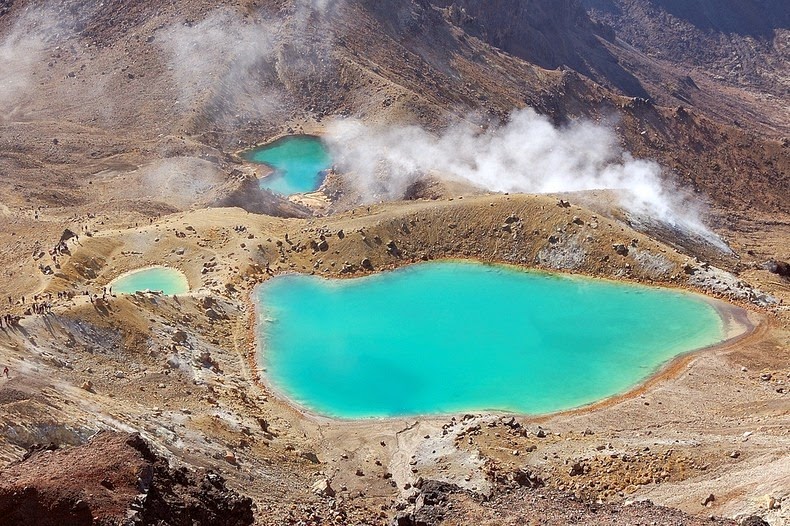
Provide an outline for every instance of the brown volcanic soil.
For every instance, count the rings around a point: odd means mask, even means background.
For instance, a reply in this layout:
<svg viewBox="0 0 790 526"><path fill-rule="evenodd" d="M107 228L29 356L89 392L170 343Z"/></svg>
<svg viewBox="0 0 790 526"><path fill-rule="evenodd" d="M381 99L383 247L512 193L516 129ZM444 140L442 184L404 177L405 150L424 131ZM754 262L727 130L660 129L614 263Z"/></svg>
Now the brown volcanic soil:
<svg viewBox="0 0 790 526"><path fill-rule="evenodd" d="M697 520L646 505L620 510L624 499L649 499L699 517L760 514L776 525L787 521L790 409L787 399L790 327L786 306L749 304L768 293L788 304L790 281L762 268L767 259L790 260L790 191L786 104L778 103L783 72L766 46L748 75L722 81L714 73L725 65L718 53L672 56L687 35L711 49L716 40L684 25L668 40L666 57L649 55L663 34L639 17L587 15L576 2L529 2L521 17L508 17L510 1L489 10L467 1L469 21L443 2L334 2L321 17L284 1L178 2L164 5L118 0L104 3L54 0L39 14L36 1L0 1L0 299L28 300L7 310L22 316L35 293L77 292L47 316L24 316L20 327L0 330L0 362L10 365L11 379L0 378L0 458L11 467L34 443L82 444L99 429L136 430L173 464L221 471L231 487L255 499L259 524L386 524L394 517L429 513L430 523L486 523L505 515L514 522L555 523L653 519L688 523ZM361 275L366 256L377 271L431 258L462 257L692 288L748 305L755 333L730 346L694 355L639 392L583 412L546 417L483 415L342 423L301 413L258 383L262 372L252 358L250 287L266 278L266 262L275 273L293 271L337 277ZM723 256L652 224L637 233L607 192L569 196L572 207L557 207L557 196L470 196L467 189L436 185L414 194L438 198L350 209L317 194L303 200L329 217L312 216L303 206L255 190L260 169L243 163L234 152L285 133L320 133L331 116L353 116L372 123L416 123L435 131L460 118L492 124L529 105L561 124L583 117L613 122L624 146L636 156L658 160L671 178L709 204L711 225L734 247L737 256ZM196 293L175 298L144 294L90 302L81 292L99 294L110 280L132 267L164 263L185 271ZM47 253L67 227L81 235L55 263ZM446 505L431 516L433 481L451 484ZM514 488L518 470L528 470L545 482L546 489ZM767 36L727 36L735 47ZM635 81L657 104L634 99ZM82 486L65 485L62 493L83 499ZM244 61L244 51L261 47L260 60ZM707 269L704 260L735 273ZM174 59L178 44L192 50ZM133 455L118 442L111 451ZM590 507L598 499L613 506ZM612 245L628 246L625 256Z"/></svg>

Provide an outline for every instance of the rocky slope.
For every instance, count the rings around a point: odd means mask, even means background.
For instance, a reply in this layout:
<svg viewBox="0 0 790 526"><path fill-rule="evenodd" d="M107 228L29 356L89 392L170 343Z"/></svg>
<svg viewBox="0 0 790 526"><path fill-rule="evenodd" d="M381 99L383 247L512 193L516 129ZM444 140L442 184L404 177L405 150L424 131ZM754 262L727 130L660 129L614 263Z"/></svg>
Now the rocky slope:
<svg viewBox="0 0 790 526"><path fill-rule="evenodd" d="M140 435L109 432L99 432L84 445L62 448L55 444L34 446L21 461L13 463L3 470L0 485L0 511L3 523L10 526L35 524L42 526L68 524L76 526L103 525L132 525L191 526L195 524L225 524L229 526L244 526L253 524L252 501L226 488L224 479L216 473L208 472L199 477L185 469L171 469L163 458L154 454Z"/></svg>
<svg viewBox="0 0 790 526"><path fill-rule="evenodd" d="M786 58L790 52L790 15L784 2L772 0L713 2L705 0L682 2L671 0L581 0L593 20L610 28L620 44L612 46L614 52L633 73L651 87L651 95L662 101L675 100L705 108L725 122L733 120L742 126L758 126L762 131L787 137L790 118L787 108L790 101L790 67ZM726 101L710 97L710 92L718 92Z"/></svg>
<svg viewBox="0 0 790 526"><path fill-rule="evenodd" d="M790 260L790 165L784 83L782 3L753 2L759 20L722 13L705 23L713 4L639 0L488 2L429 0L186 0L164 4L126 0L0 0L0 312L22 317L18 325L0 329L0 365L9 364L11 377L0 377L0 501L45 523L55 510L79 520L123 518L137 495L136 474L152 473L154 483L137 515L145 523L181 517L210 523L218 517L248 521L249 500L224 490L219 478L166 469L129 435L93 434L100 430L137 431L172 465L221 472L229 487L254 499L259 524L494 523L504 515L515 521L573 522L662 520L692 523L711 514L742 518L756 512L775 526L788 519L788 309L790 282L765 262ZM259 381L263 372L255 362L249 289L271 273L302 272L343 278L443 256L461 257L687 287L748 305L745 325L756 330L731 346L695 355L641 391L590 410L548 417L479 415L368 422L333 421L301 413ZM664 178L710 206L709 223L734 249L728 254L618 208L608 191L550 196L482 195L466 186L424 181L407 189L407 202L370 203L339 183L296 202L260 192L255 181L264 170L244 162L238 151L288 133L326 133L331 119L349 117L383 128L415 124L435 134L462 121L486 131L527 105L561 127L582 120L609 123L624 150L662 164ZM110 279L131 268L164 263L184 270L197 292L173 298L154 294L99 298ZM31 296L61 293L47 315L29 314ZM48 254L67 227L81 234L63 255ZM697 517L646 505L622 508L625 499L649 499ZM19 462L32 445L51 442L62 447ZM728 54L743 48L753 68L736 69ZM66 483L64 474L84 473L85 488ZM41 488L34 496L22 493L24 486Z"/></svg>
<svg viewBox="0 0 790 526"><path fill-rule="evenodd" d="M783 105L758 100L743 90L736 92L710 78L689 78L687 63L656 60L634 47L607 40L606 28L591 20L575 0L554 4L531 2L488 9L486 3L364 2L350 0L322 3L322 10L304 2L224 3L184 2L155 10L130 0L98 4L66 0L40 5L17 0L0 20L4 41L3 70L15 73L0 95L4 182L8 195L22 194L43 202L59 200L81 202L80 191L90 192L88 175L102 174L106 180L119 181L136 171L145 177L122 197L128 208L144 208L143 202L159 201L182 209L189 204L189 196L145 191L162 170L161 157L181 166L205 185L216 185L217 174L229 178L233 167L221 162L227 152L335 115L352 115L370 122L415 122L434 130L475 113L486 123L507 119L513 109L529 105L561 124L580 118L620 120L617 131L626 146L638 156L656 159L667 169L667 176L698 191L703 199L727 209L787 210L781 197L789 191L787 149L777 140L754 135L754 129L769 129L781 136L786 117ZM744 180L743 169L749 173L749 203L725 194ZM647 95L669 108L634 105L628 97ZM54 190L36 191L23 181L46 179ZM684 104L691 117L679 120L672 111Z"/></svg>
<svg viewBox="0 0 790 526"><path fill-rule="evenodd" d="M790 14L785 3L779 0L730 1L716 2L705 0L680 1L672 0L581 0L593 18L613 27L618 37L651 56L701 70L723 83L752 87L786 101L789 94L787 55L790 26Z"/></svg>
<svg viewBox="0 0 790 526"><path fill-rule="evenodd" d="M582 74L625 95L633 97L645 97L649 96L636 77L619 64L616 57L599 41L598 33L605 33L607 28L598 25L592 21L577 0L568 0L557 2L503 0L495 2L482 2L474 0L446 1L433 3L446 8L450 21L466 33L477 37L494 47L546 69L568 68Z"/></svg>

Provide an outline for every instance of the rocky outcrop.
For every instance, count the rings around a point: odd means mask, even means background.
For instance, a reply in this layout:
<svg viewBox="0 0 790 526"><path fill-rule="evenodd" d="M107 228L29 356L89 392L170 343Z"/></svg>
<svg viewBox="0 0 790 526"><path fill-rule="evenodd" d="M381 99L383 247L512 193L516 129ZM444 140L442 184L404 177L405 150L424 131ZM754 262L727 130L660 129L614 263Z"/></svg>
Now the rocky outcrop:
<svg viewBox="0 0 790 526"><path fill-rule="evenodd" d="M223 207L238 207L253 213L257 213L283 217L308 217L311 213L306 207L292 202L267 190L261 189L258 180L240 173L234 174L237 179L235 187L230 188L225 195L218 199L211 205Z"/></svg>
<svg viewBox="0 0 790 526"><path fill-rule="evenodd" d="M755 515L747 517L740 522L740 526L769 526L771 525L760 517Z"/></svg>
<svg viewBox="0 0 790 526"><path fill-rule="evenodd" d="M786 72L788 63L783 57L782 42L790 24L790 12L784 0L762 0L758 2L744 2L736 0L580 0L593 19L614 29L618 37L640 51L685 64L691 71L705 70L718 81L732 84L749 85L772 92L776 96L787 96Z"/></svg>
<svg viewBox="0 0 790 526"><path fill-rule="evenodd" d="M763 268L771 272L779 275L785 277L790 277L790 263L782 261L771 260L763 264Z"/></svg>
<svg viewBox="0 0 790 526"><path fill-rule="evenodd" d="M252 500L226 488L223 477L210 471L202 474L191 473L184 468L171 469L166 460L153 453L140 435L102 431L96 434L84 445L62 449L55 446L34 447L24 459L9 466L0 477L0 515L2 524L9 526L25 525L52 526L67 524L74 526L132 524L155 524L163 526L191 526L195 524L222 524L232 526L244 526L253 524Z"/></svg>

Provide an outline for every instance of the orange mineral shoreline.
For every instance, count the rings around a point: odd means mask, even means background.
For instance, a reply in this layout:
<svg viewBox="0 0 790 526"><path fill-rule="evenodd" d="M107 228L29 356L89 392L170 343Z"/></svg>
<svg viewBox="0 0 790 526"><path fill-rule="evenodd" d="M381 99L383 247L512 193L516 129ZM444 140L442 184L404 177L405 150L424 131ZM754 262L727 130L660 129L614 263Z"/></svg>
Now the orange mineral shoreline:
<svg viewBox="0 0 790 526"><path fill-rule="evenodd" d="M768 322L764 316L731 303L704 295L690 287L666 287L689 291L699 294L715 308L724 323L725 341L678 355L645 380L627 391L577 408L545 414L535 415L515 413L536 422L543 422L553 417L585 414L607 408L644 394L661 384L676 377L694 361L702 355L710 353L719 354L726 353L743 344L759 340L768 332ZM246 361L251 373L252 382L259 388L283 401L287 406L308 419L319 421L341 421L356 422L370 420L404 421L419 418L430 420L445 418L449 415L428 414L394 417L363 419L331 417L314 412L291 399L264 379L258 360L259 342L256 329L257 306L250 293L245 299L248 310L246 332ZM492 410L488 414L515 414L510 412ZM344 276L346 279L359 276ZM750 319L750 314L759 320Z"/></svg>

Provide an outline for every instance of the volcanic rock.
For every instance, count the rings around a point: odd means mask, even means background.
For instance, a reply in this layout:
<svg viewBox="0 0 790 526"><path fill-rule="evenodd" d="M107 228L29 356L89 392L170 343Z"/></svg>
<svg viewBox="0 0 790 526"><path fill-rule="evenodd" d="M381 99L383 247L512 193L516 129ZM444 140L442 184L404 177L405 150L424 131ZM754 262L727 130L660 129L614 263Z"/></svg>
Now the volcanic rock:
<svg viewBox="0 0 790 526"><path fill-rule="evenodd" d="M253 523L252 500L226 488L224 478L209 471L202 475L192 473L183 468L176 470L169 468L166 460L154 454L139 434L100 431L83 445L64 449L40 448L21 461L13 463L4 471L0 484L0 521L6 526L59 526L63 525L78 526L129 524L165 524L175 526L191 526L195 524L220 524L232 526L247 526Z"/></svg>

